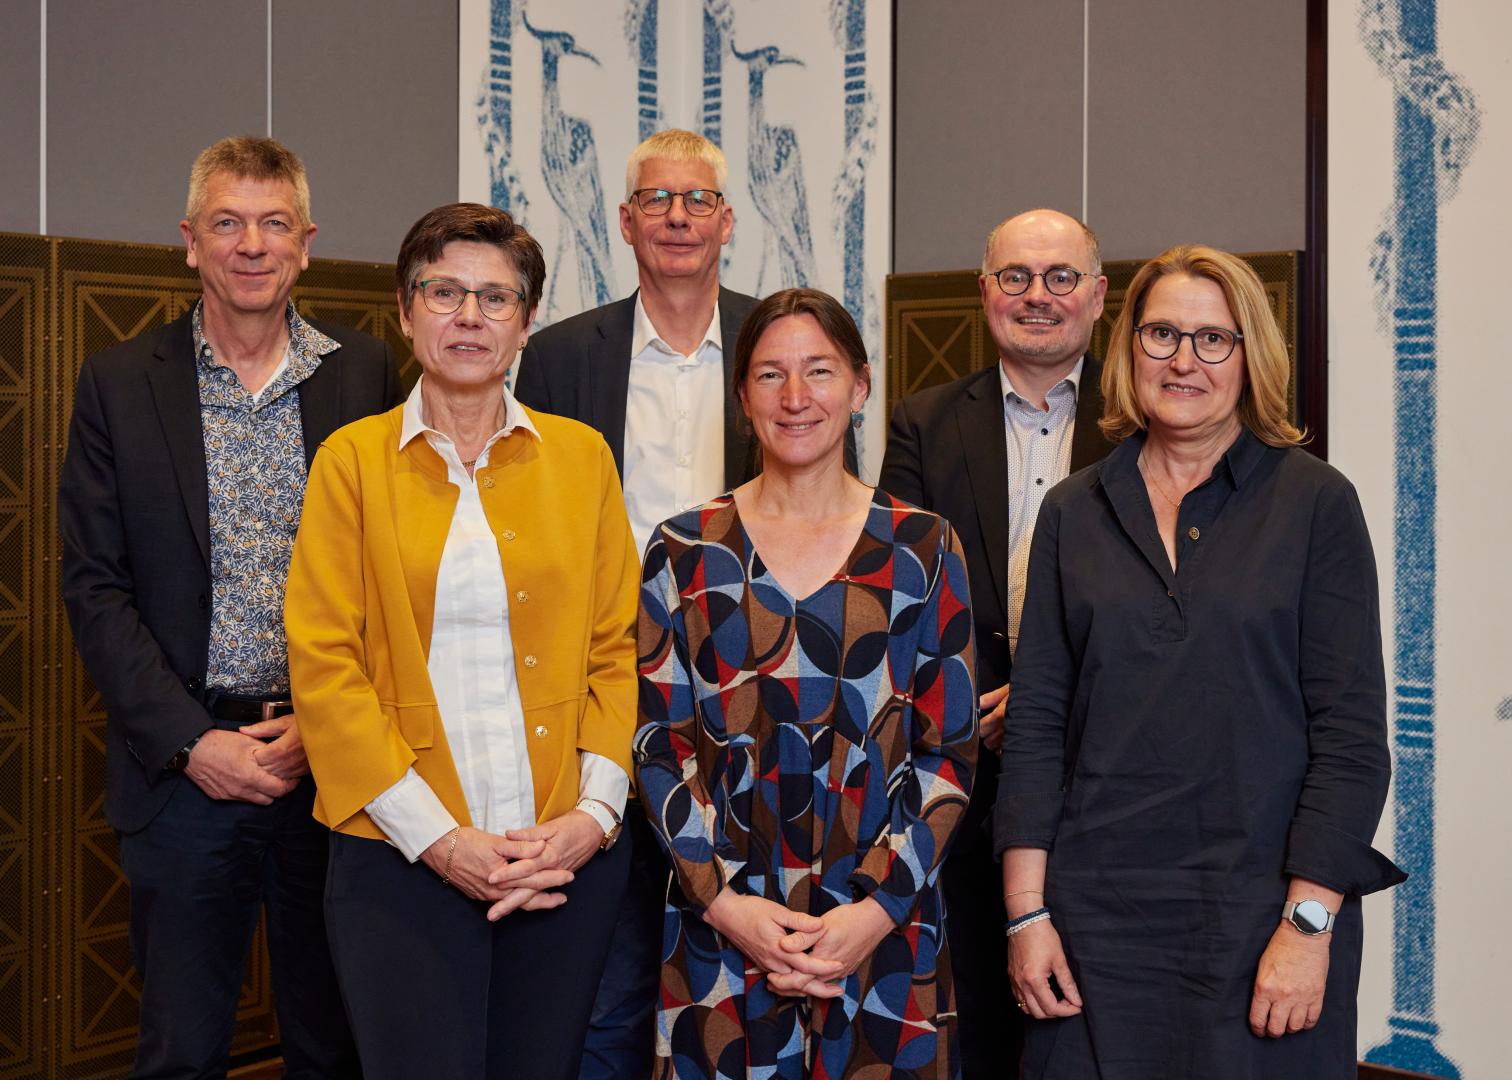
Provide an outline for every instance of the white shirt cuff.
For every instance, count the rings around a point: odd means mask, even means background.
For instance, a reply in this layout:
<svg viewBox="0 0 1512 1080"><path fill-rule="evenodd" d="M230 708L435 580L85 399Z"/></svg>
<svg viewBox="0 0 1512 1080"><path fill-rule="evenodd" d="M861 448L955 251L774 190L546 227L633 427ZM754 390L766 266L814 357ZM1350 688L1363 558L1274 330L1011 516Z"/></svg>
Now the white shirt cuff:
<svg viewBox="0 0 1512 1080"><path fill-rule="evenodd" d="M617 817L622 820L629 789L629 778L625 771L609 758L582 750L579 755L580 762L579 807L596 819L607 836ZM601 802L613 808L615 817L611 817L597 802ZM598 800L585 805L581 800Z"/></svg>
<svg viewBox="0 0 1512 1080"><path fill-rule="evenodd" d="M412 864L433 842L457 828L458 824L425 780L411 766L397 782L366 805L367 814Z"/></svg>

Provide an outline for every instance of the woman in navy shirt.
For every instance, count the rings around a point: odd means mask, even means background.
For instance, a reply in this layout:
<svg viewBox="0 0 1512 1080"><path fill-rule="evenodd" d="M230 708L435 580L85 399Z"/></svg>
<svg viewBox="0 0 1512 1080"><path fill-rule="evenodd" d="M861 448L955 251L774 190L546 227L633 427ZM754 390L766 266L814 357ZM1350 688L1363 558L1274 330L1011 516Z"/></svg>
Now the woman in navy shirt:
<svg viewBox="0 0 1512 1080"><path fill-rule="evenodd" d="M1390 778L1375 563L1357 495L1344 476L1299 447L1305 437L1287 418L1288 356L1259 280L1243 261L1212 248L1184 246L1169 250L1137 273L1114 330L1103 376L1105 433L1122 443L1105 461L1072 475L1047 496L1035 533L1005 738L994 842L1004 857L1011 976L1021 1008L1034 1019L1026 1040L1026 1078L1353 1077L1363 894L1398 883L1405 875L1371 846Z"/></svg>

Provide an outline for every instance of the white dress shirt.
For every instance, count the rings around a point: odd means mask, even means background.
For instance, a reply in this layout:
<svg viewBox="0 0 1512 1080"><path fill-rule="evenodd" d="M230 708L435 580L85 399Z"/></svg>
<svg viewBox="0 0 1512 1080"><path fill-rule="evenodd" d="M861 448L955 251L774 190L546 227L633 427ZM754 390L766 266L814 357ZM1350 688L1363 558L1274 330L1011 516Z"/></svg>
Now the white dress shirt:
<svg viewBox="0 0 1512 1080"><path fill-rule="evenodd" d="M1046 409L1041 409L1016 393L1002 364L998 365L1003 395L1009 493L1008 610L1008 641L1011 654L1016 652L1020 626L1032 536L1040 507L1049 489L1069 474L1079 382L1085 359L1078 360L1069 374L1046 393Z"/></svg>
<svg viewBox="0 0 1512 1080"><path fill-rule="evenodd" d="M400 447L422 435L447 465L449 481L461 489L438 570L428 670L445 734L460 778L472 825L495 835L536 824L533 780L526 747L523 708L519 693L510 630L509 597L496 540L487 521L476 483L463 466L451 438L426 424L421 378L404 405ZM365 807L370 817L410 862L458 824L425 780L411 767L403 777ZM621 816L628 792L628 776L616 763L599 755L580 750L580 797L605 802ZM489 438L474 467L486 466L491 448L500 438L541 438L523 409L506 387L504 427ZM590 802L582 806L607 832L615 819Z"/></svg>
<svg viewBox="0 0 1512 1080"><path fill-rule="evenodd" d="M691 507L698 506L724 491L725 390L720 317L717 303L700 345L689 355L680 354L659 336L637 294L625 418L623 484L627 513L637 546L642 552L655 528L667 519Z"/></svg>

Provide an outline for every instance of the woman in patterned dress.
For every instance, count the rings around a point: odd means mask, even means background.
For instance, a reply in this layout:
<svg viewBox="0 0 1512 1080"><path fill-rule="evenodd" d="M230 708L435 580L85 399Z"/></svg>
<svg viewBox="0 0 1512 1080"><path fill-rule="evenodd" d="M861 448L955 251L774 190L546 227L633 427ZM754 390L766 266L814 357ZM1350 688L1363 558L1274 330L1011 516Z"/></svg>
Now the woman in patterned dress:
<svg viewBox="0 0 1512 1080"><path fill-rule="evenodd" d="M667 901L657 1044L657 1077L701 1080L723 1077L954 1077L958 1072L938 871L966 806L974 767L976 718L969 592L960 548L947 522L864 485L843 466L844 435L870 392L865 350L853 320L833 298L812 289L774 293L752 311L737 341L733 386L762 448L764 471L739 489L662 524L648 546L643 569L639 631L641 706L634 754L642 798L676 869Z"/></svg>

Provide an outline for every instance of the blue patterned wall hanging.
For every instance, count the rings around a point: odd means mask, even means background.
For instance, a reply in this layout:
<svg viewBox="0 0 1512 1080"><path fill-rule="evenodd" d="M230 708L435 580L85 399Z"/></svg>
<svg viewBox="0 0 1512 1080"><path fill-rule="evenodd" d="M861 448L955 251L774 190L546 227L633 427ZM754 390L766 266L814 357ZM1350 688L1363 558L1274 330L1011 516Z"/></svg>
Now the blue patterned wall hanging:
<svg viewBox="0 0 1512 1080"><path fill-rule="evenodd" d="M1395 343L1395 456L1394 799L1394 858L1412 877L1393 892L1393 994L1388 1037L1365 1055L1370 1062L1457 1080L1461 1071L1436 1045L1440 1030L1434 1015L1435 965L1435 658L1437 461L1436 453L1438 206L1454 194L1478 134L1479 118L1473 97L1445 68L1438 54L1435 0L1361 0L1360 32L1368 54L1393 85L1395 100L1395 194L1371 260L1378 310Z"/></svg>

